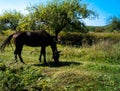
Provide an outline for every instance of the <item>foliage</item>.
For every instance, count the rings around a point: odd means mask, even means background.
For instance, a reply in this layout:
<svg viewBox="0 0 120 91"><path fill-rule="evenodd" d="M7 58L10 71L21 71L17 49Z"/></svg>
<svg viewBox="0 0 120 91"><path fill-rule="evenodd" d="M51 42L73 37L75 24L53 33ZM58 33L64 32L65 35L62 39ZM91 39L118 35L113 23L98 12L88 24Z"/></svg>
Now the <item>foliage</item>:
<svg viewBox="0 0 120 91"><path fill-rule="evenodd" d="M14 33L14 31L9 29L10 30L3 30L1 34L5 36L9 36L10 34Z"/></svg>
<svg viewBox="0 0 120 91"><path fill-rule="evenodd" d="M30 27L32 26L31 23L32 25L30 17L31 16L27 15L25 16L21 19L17 28L17 30L23 30L21 31L26 30L34 30Z"/></svg>
<svg viewBox="0 0 120 91"><path fill-rule="evenodd" d="M114 17L110 17L109 21L108 28L113 31L120 31L120 18L115 16Z"/></svg>
<svg viewBox="0 0 120 91"><path fill-rule="evenodd" d="M86 4L82 4L79 0L67 0L69 1L63 0L54 0L50 2L46 5L40 5L36 6L28 7L29 12L30 10L31 17L35 17L31 19L35 19L32 21L35 21L37 26L41 26L45 25L47 28L48 29L49 27L49 30L53 30L53 31L56 35L57 36L60 31L64 30L64 29L68 31L68 30L72 30L77 29L81 31L81 32L85 32L85 30L83 30L85 27L84 23L82 21L83 18L94 17L95 13L91 10L87 9L87 5ZM94 16L91 16L92 15ZM68 29L65 29L66 28Z"/></svg>
<svg viewBox="0 0 120 91"><path fill-rule="evenodd" d="M14 91L12 90L17 91L29 90L27 89L32 90L36 89L33 87L37 86L38 83L39 84L41 84L39 88L42 90L43 89L44 89L46 88L42 85L45 85L42 81L38 82L37 81L40 80L42 80L43 76L42 78L41 72L40 70L33 67L30 68L29 66L25 67L21 65L20 66L14 65L10 67L7 67L7 69L2 71L0 71L1 72L0 79L1 87L0 85L0 90L7 91ZM36 85L36 81L37 82L37 83Z"/></svg>
<svg viewBox="0 0 120 91"><path fill-rule="evenodd" d="M96 27L94 26L87 26L87 28L89 31L90 32L95 32Z"/></svg>
<svg viewBox="0 0 120 91"><path fill-rule="evenodd" d="M40 48L34 48L24 46L23 53L22 53L26 63L25 65L19 62L14 64L14 60L11 60L13 55L13 54L10 47L7 47L6 52L7 53L1 53L0 56L0 68L5 68L4 70L0 70L0 90L3 91L21 91L25 90L34 91L77 91L99 91L119 91L120 89L120 73L119 75L120 67L120 56L119 58L120 52L120 43L114 43L110 41L102 41L98 44L87 47L83 46L83 47L63 46L59 45L58 48L63 51L62 52L59 65L55 65L52 59L51 52L49 51L51 51L49 47L47 49L47 56L48 66L44 66L43 63L38 63L38 55L39 51L37 50ZM28 58L28 55L32 55L30 56ZM30 52L33 51L32 53Z"/></svg>
<svg viewBox="0 0 120 91"><path fill-rule="evenodd" d="M1 71L5 71L6 69L6 68L5 64L1 63L0 64L0 69Z"/></svg>
<svg viewBox="0 0 120 91"><path fill-rule="evenodd" d="M23 15L15 10L11 11L6 11L3 13L4 14L0 16L0 24L1 28L0 26L1 29L0 30L8 30L6 29L16 30L19 24L20 20L23 16Z"/></svg>
<svg viewBox="0 0 120 91"><path fill-rule="evenodd" d="M82 3L81 4L81 0L54 0L49 2L45 5L37 4L39 5L30 6L25 9L27 9L29 13L25 15L21 14L21 13L16 11L16 10L5 11L4 10L3 15L0 16L0 30L8 30L8 29L20 31L21 30L33 30L33 31L42 29L49 30L51 32L56 34L56 38L57 37L59 32L63 30L71 31L78 30L76 31L86 32L88 31L82 19L87 18L94 18L96 17L96 13L93 11L88 9L87 5Z"/></svg>
<svg viewBox="0 0 120 91"><path fill-rule="evenodd" d="M92 45L97 43L101 41L110 40L115 42L119 42L120 37L120 33L105 33L99 32L101 33L95 32L84 33L74 32L61 32L59 35L60 42L61 44L74 45L79 45L77 46L84 45Z"/></svg>

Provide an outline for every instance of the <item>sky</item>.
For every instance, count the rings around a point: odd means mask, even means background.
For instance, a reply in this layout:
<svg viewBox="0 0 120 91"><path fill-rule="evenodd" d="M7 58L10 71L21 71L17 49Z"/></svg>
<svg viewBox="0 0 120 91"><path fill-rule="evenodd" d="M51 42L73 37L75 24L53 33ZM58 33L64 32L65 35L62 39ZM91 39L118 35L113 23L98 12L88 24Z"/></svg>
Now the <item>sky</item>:
<svg viewBox="0 0 120 91"><path fill-rule="evenodd" d="M107 24L108 23L108 19L113 16L117 16L118 17L119 16L120 18L120 0L83 0L87 5L88 3L88 9L90 9L96 12L97 14L98 12L99 17L98 15L98 19L93 20L85 19L85 21L86 25L101 26L103 26Z"/></svg>
<svg viewBox="0 0 120 91"><path fill-rule="evenodd" d="M85 19L83 20L86 25L91 26L102 26L106 25L109 17L114 16L120 16L120 0L82 0L82 3L84 3L88 5L88 9L95 11L99 16L97 16L99 17L93 20L87 19ZM45 4L47 2L51 0L0 0L0 14L1 14L6 10L16 10L21 12L22 13L27 13L27 11L25 10L27 6L33 5L41 3L41 4Z"/></svg>

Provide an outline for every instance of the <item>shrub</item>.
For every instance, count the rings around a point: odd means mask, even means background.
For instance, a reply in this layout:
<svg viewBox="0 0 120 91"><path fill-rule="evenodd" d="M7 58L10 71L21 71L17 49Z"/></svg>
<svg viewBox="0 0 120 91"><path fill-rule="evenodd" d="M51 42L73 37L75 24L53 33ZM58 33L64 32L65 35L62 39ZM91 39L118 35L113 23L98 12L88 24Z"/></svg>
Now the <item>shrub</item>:
<svg viewBox="0 0 120 91"><path fill-rule="evenodd" d="M5 71L6 69L6 68L5 64L1 63L0 64L0 70Z"/></svg>
<svg viewBox="0 0 120 91"><path fill-rule="evenodd" d="M96 32L92 33L94 32L87 33L73 32L62 32L59 34L60 38L60 42L61 44L74 45L92 45L100 42L101 41L110 40L114 42L118 42L120 39L120 34L118 33L94 33Z"/></svg>

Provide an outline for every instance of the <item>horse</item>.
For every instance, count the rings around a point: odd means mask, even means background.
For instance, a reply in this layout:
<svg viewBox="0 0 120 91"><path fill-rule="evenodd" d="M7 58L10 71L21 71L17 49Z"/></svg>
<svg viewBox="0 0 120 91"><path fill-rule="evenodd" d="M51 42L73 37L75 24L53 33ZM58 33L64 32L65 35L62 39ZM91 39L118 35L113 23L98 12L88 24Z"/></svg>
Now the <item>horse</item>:
<svg viewBox="0 0 120 91"><path fill-rule="evenodd" d="M51 47L53 55L53 58L55 63L59 63L59 59L60 55L59 56L60 51L57 50L57 46L56 45L57 43L55 37L51 35L44 30L40 30L42 31L36 32L24 31L20 31L12 34L7 37L2 44L0 48L0 49L4 51L5 48L8 43L9 45L11 40L13 37L13 41L15 45L15 47L14 54L16 62L17 62L17 57L19 57L20 61L23 63L25 63L22 58L21 54L23 46L24 45L30 46L33 47L41 47L41 51L40 53L39 60L41 63L41 58L43 54L44 60L44 64L47 64L46 59L46 47L49 46Z"/></svg>

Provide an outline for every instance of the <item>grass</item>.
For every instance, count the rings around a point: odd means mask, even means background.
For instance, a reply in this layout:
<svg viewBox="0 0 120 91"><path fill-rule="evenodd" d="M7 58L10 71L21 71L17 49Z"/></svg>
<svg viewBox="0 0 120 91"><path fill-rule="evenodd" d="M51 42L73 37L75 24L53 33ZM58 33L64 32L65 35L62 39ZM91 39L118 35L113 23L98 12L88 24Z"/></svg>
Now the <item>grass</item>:
<svg viewBox="0 0 120 91"><path fill-rule="evenodd" d="M0 53L0 91L21 91L25 90L30 91L119 91L120 89L120 43L115 44L110 42L111 41L107 41L103 42L103 41L98 44L91 46L84 47L80 47L66 46L58 45L58 49L61 50L60 63L59 65L55 65L53 59L52 60L51 50L49 46L47 49L47 58L48 66L43 65L43 61L41 64L38 60L39 56L39 48L33 48L25 46L24 46L22 54L24 61L26 64L25 65L19 62L15 63L13 52L11 47L7 47L5 51L5 53Z"/></svg>

